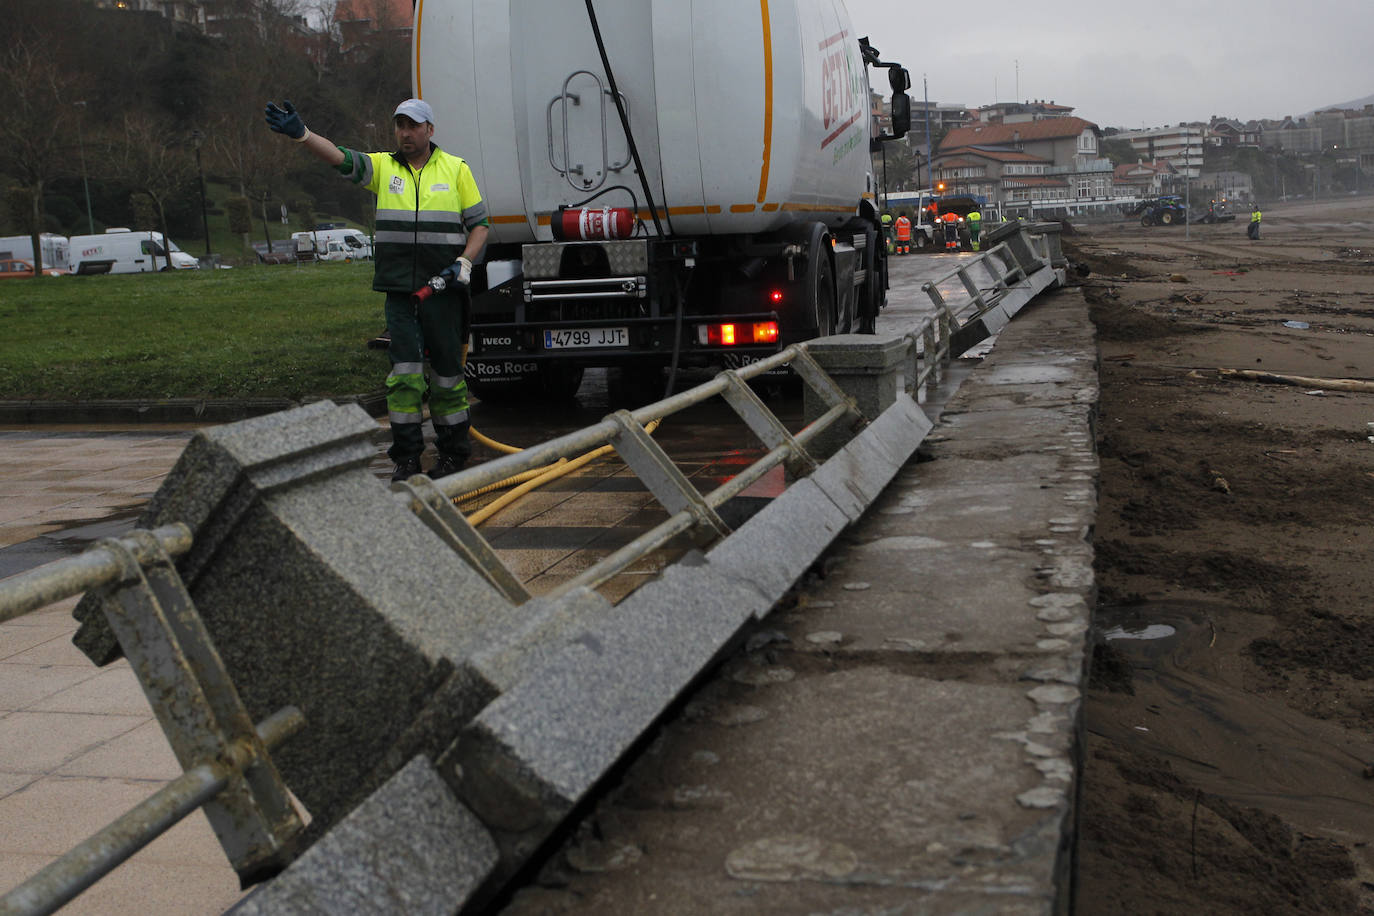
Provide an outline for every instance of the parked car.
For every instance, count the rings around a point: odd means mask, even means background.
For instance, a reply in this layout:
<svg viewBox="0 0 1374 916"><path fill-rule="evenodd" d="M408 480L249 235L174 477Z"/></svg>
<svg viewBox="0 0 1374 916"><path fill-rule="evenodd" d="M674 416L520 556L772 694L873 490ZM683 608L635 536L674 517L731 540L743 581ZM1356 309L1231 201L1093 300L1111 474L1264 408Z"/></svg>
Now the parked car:
<svg viewBox="0 0 1374 916"><path fill-rule="evenodd" d="M0 279L9 278L25 278L33 276L33 270L32 261L18 258L0 259ZM69 275L70 271L65 269L48 267L41 271L41 276L60 276Z"/></svg>
<svg viewBox="0 0 1374 916"><path fill-rule="evenodd" d="M367 235L356 229L343 228L335 229L316 229L293 233L292 237L298 261L313 258L326 261L349 261L357 259L368 259L372 257L371 243Z"/></svg>
<svg viewBox="0 0 1374 916"><path fill-rule="evenodd" d="M293 242L289 240L274 240L270 244L264 241L252 241L252 247L256 253L260 263L269 264L282 264L291 263L297 260Z"/></svg>

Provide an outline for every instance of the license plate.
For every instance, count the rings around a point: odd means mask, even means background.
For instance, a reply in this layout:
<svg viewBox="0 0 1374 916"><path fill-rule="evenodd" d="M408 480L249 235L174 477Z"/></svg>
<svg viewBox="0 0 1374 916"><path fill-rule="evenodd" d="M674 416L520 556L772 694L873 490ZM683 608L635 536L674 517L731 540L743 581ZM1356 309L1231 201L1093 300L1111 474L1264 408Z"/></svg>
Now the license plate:
<svg viewBox="0 0 1374 916"><path fill-rule="evenodd" d="M548 330L544 331L544 349L623 347L629 347L627 327L609 327L578 329Z"/></svg>

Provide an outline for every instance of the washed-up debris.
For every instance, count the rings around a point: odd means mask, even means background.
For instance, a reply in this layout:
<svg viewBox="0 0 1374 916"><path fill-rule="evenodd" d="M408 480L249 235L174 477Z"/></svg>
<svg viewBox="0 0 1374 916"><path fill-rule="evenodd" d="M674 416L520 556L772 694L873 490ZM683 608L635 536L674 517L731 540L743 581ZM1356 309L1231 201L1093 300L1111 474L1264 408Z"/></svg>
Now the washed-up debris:
<svg viewBox="0 0 1374 916"><path fill-rule="evenodd" d="M1184 275L1180 274L1171 274L1168 281L1175 283L1190 283L1189 279Z"/></svg>
<svg viewBox="0 0 1374 916"><path fill-rule="evenodd" d="M1293 329L1309 329L1310 325L1306 322L1292 320L1284 321L1282 326Z"/></svg>
<svg viewBox="0 0 1374 916"><path fill-rule="evenodd" d="M1320 389L1328 391L1344 391L1366 393L1374 393L1374 382L1358 379L1332 379L1285 375L1248 370L1220 368L1216 370L1220 379L1240 380L1289 385L1312 389Z"/></svg>

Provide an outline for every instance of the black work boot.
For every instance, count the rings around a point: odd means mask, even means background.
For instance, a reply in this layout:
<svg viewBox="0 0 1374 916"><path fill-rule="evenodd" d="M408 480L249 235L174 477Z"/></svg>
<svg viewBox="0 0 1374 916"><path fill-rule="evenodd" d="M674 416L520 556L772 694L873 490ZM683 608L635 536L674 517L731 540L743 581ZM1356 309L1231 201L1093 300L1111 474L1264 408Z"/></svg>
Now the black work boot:
<svg viewBox="0 0 1374 916"><path fill-rule="evenodd" d="M393 471L391 479L392 483L405 481L414 476L421 473L421 466L419 457L409 457L398 460Z"/></svg>
<svg viewBox="0 0 1374 916"><path fill-rule="evenodd" d="M456 473L462 469L466 459L444 454L440 454L435 464L427 473L431 479L436 479Z"/></svg>

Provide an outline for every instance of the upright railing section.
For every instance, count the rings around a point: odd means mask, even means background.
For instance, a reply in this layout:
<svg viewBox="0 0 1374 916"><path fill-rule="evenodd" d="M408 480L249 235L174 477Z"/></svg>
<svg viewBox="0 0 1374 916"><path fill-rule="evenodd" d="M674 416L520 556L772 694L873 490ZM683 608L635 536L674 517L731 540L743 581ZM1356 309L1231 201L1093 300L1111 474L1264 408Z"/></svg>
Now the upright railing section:
<svg viewBox="0 0 1374 916"><path fill-rule="evenodd" d="M304 726L302 714L289 706L253 726L171 560L191 548L191 535L186 525L174 524L102 541L81 555L60 560L0 582L0 622L84 592L96 594L184 772L152 796L0 898L0 915L29 916L54 912L196 809L203 807L231 864L248 881L277 872L291 859L293 840L303 828L268 751Z"/></svg>

